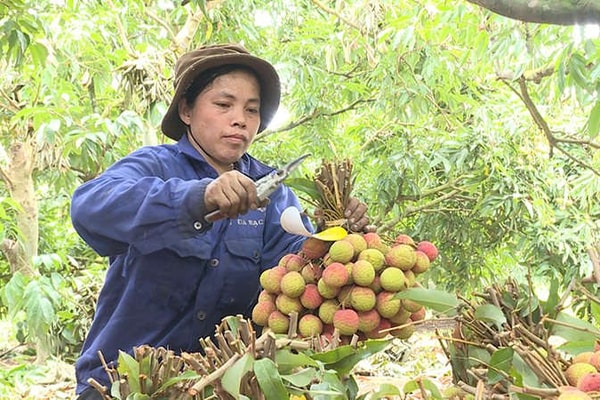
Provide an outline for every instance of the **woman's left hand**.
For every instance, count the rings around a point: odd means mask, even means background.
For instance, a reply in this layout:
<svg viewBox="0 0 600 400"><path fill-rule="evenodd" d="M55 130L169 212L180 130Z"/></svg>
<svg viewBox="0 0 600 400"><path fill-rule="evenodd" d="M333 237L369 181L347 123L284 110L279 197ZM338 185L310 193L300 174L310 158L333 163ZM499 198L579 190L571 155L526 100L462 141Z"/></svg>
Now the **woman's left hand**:
<svg viewBox="0 0 600 400"><path fill-rule="evenodd" d="M348 205L344 213L345 218L347 219L349 228L355 232L362 232L369 223L369 219L367 215L367 208L366 204L362 202L358 199L354 197L349 197Z"/></svg>

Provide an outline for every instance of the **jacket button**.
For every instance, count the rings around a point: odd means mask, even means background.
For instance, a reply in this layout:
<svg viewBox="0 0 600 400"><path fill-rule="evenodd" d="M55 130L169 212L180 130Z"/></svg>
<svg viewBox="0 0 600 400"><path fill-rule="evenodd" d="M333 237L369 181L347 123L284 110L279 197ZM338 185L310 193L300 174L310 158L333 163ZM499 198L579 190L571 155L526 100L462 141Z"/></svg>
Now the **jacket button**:
<svg viewBox="0 0 600 400"><path fill-rule="evenodd" d="M201 310L196 313L196 316L198 320L202 321L206 318L206 314L205 312Z"/></svg>
<svg viewBox="0 0 600 400"><path fill-rule="evenodd" d="M217 259L211 259L210 262L210 266L213 267L217 267L219 264L219 260Z"/></svg>
<svg viewBox="0 0 600 400"><path fill-rule="evenodd" d="M200 230L203 228L203 224L199 221L195 221L193 224L194 229L199 231Z"/></svg>

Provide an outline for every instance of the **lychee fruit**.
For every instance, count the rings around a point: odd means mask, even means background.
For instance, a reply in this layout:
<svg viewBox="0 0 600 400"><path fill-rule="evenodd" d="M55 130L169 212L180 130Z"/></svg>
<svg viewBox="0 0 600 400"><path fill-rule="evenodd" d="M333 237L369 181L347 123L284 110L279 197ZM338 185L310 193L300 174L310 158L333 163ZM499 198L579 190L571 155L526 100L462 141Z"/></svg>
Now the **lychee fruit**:
<svg viewBox="0 0 600 400"><path fill-rule="evenodd" d="M318 310L318 317L326 324L333 324L333 319L335 312L339 309L340 305L338 301L334 299L330 299L324 301L321 305Z"/></svg>
<svg viewBox="0 0 600 400"><path fill-rule="evenodd" d="M373 281L369 286L376 294L380 293L383 289L381 286L380 277L379 275L376 275Z"/></svg>
<svg viewBox="0 0 600 400"><path fill-rule="evenodd" d="M405 244L411 246L416 247L415 241L413 239L410 235L404 234L399 234L395 239L393 245Z"/></svg>
<svg viewBox="0 0 600 400"><path fill-rule="evenodd" d="M429 269L431 262L427 254L422 251L418 250L415 251L416 260L412 268L412 272L416 274L420 274L425 272Z"/></svg>
<svg viewBox="0 0 600 400"><path fill-rule="evenodd" d="M587 392L591 392L600 391L600 373L597 372L584 375L579 379L577 386L578 389L583 391L587 393Z"/></svg>
<svg viewBox="0 0 600 400"><path fill-rule="evenodd" d="M293 298L298 297L303 293L306 284L300 272L296 271L289 271L282 277L280 285L280 289L282 293L288 296Z"/></svg>
<svg viewBox="0 0 600 400"><path fill-rule="evenodd" d="M352 279L355 284L361 286L368 286L372 284L376 274L375 270L373 266L369 261L365 260L358 260L353 263L352 270Z"/></svg>
<svg viewBox="0 0 600 400"><path fill-rule="evenodd" d="M262 326L267 326L269 317L272 312L276 311L276 307L274 303L270 301L260 301L253 307L252 314L252 319L257 325Z"/></svg>
<svg viewBox="0 0 600 400"><path fill-rule="evenodd" d="M318 291L321 295L323 297L326 299L332 299L336 297L339 293L341 288L337 287L331 286L326 283L323 278L322 278L318 280L317 285Z"/></svg>
<svg viewBox="0 0 600 400"><path fill-rule="evenodd" d="M304 291L300 297L300 301L303 307L307 309L312 310L316 309L323 303L324 299L318 290L317 285L311 283L306 285Z"/></svg>
<svg viewBox="0 0 600 400"><path fill-rule="evenodd" d="M582 362L576 362L569 365L565 371L565 376L569 384L577 387L580 380L584 376L593 373L597 372L596 368L592 365L588 363Z"/></svg>
<svg viewBox="0 0 600 400"><path fill-rule="evenodd" d="M268 326L274 333L279 334L287 333L289 326L290 321L288 317L279 311L274 311L269 315L268 322Z"/></svg>
<svg viewBox="0 0 600 400"><path fill-rule="evenodd" d="M328 253L330 256L332 261L344 264L350 261L354 258L354 248L351 242L343 240L339 240L332 243Z"/></svg>
<svg viewBox="0 0 600 400"><path fill-rule="evenodd" d="M300 271L305 264L306 264L306 260L301 256L297 254L293 253L288 253L283 256L279 261L278 265L284 267L288 271Z"/></svg>
<svg viewBox="0 0 600 400"><path fill-rule="evenodd" d="M386 337L389 333L390 332L381 332L388 329L392 327L390 321L384 318L380 318L380 322L378 326L374 329L372 331L368 332L365 333L368 338L374 339L378 339Z"/></svg>
<svg viewBox="0 0 600 400"><path fill-rule="evenodd" d="M341 287L338 294L337 297L336 297L342 307L350 306L351 304L351 300L352 290L354 286L352 285L348 285Z"/></svg>
<svg viewBox="0 0 600 400"><path fill-rule="evenodd" d="M357 311L366 311L370 310L374 308L376 304L376 295L369 287L353 286L351 293L351 302L352 308Z"/></svg>
<svg viewBox="0 0 600 400"><path fill-rule="evenodd" d="M351 309L341 309L336 311L333 317L333 324L335 328L339 331L341 335L352 335L357 332L359 324L359 319L358 315L356 311Z"/></svg>
<svg viewBox="0 0 600 400"><path fill-rule="evenodd" d="M413 267L416 261L416 253L414 248L409 245L402 244L391 247L385 256L385 261L387 265L393 267L398 268L404 271L409 270Z"/></svg>
<svg viewBox="0 0 600 400"><path fill-rule="evenodd" d="M414 325L410 324L409 325L405 325L398 329L395 329L389 332L398 339L405 340L411 337L414 333L416 329Z"/></svg>
<svg viewBox="0 0 600 400"><path fill-rule="evenodd" d="M257 302L266 301L270 301L274 303L275 301L276 295L268 292L264 289L259 293Z"/></svg>
<svg viewBox="0 0 600 400"><path fill-rule="evenodd" d="M262 272L259 278L260 283L262 288L269 293L276 294L280 294L280 284L281 280L288 271L283 267L279 266L275 266Z"/></svg>
<svg viewBox="0 0 600 400"><path fill-rule="evenodd" d="M431 262L432 262L437 258L438 254L438 250L437 248L432 242L428 241L422 241L417 244L417 250L420 251L424 252L428 257L430 261Z"/></svg>
<svg viewBox="0 0 600 400"><path fill-rule="evenodd" d="M299 319L298 326L298 331L302 337L311 337L322 334L323 329L323 324L321 320L317 316L310 314L306 314Z"/></svg>
<svg viewBox="0 0 600 400"><path fill-rule="evenodd" d="M561 392L557 398L557 400L593 400L593 398L586 393L576 388L571 388L572 390L565 391Z"/></svg>
<svg viewBox="0 0 600 400"><path fill-rule="evenodd" d="M380 275L380 282L383 289L387 291L393 292L397 292L407 288L407 281L403 271L400 269L391 267L393 268L386 268Z"/></svg>
<svg viewBox="0 0 600 400"><path fill-rule="evenodd" d="M350 233L343 239L342 240L350 242L352 244L354 251L354 258L358 256L359 253L367 248L367 243L362 234L356 233Z"/></svg>
<svg viewBox="0 0 600 400"><path fill-rule="evenodd" d="M406 279L406 287L413 287L416 285L417 281L417 279L415 273L411 270L407 270L409 271L403 271Z"/></svg>
<svg viewBox="0 0 600 400"><path fill-rule="evenodd" d="M594 351L585 351L573 356L573 357L571 361L574 363L583 362L591 364L591 357L594 355Z"/></svg>
<svg viewBox="0 0 600 400"><path fill-rule="evenodd" d="M302 305L299 298L293 298L288 296L284 294L281 294L277 296L275 304L276 304L277 310L288 316L293 312L300 313L303 309Z"/></svg>
<svg viewBox="0 0 600 400"><path fill-rule="evenodd" d="M594 351L594 354L591 355L589 359L589 363L594 366L597 370L600 370L600 351Z"/></svg>
<svg viewBox="0 0 600 400"><path fill-rule="evenodd" d="M419 311L423 306L421 304L409 299L403 299L402 302L402 307L408 311L412 313Z"/></svg>
<svg viewBox="0 0 600 400"><path fill-rule="evenodd" d="M309 260L314 260L322 258L328 251L331 244L331 242L323 241L317 238L309 237L304 241L299 254Z"/></svg>
<svg viewBox="0 0 600 400"><path fill-rule="evenodd" d="M403 308L404 307L400 307L400 310L393 316L388 318L393 325L395 326L402 325L408 322L411 318L411 313Z"/></svg>
<svg viewBox="0 0 600 400"><path fill-rule="evenodd" d="M334 287L339 287L344 286L348 281L349 276L347 267L343 263L337 262L333 262L324 269L321 279L329 286Z"/></svg>
<svg viewBox="0 0 600 400"><path fill-rule="evenodd" d="M376 249L380 251L385 255L389 249L389 246L383 242L380 236L375 232L368 232L363 235L363 238L366 240L368 249Z"/></svg>
<svg viewBox="0 0 600 400"><path fill-rule="evenodd" d="M376 308L380 315L384 318L390 318L396 315L400 310L402 303L401 299L395 298L395 293L386 291L384 291L377 294L376 299Z"/></svg>
<svg viewBox="0 0 600 400"><path fill-rule="evenodd" d="M374 268L376 272L381 270L384 268L385 260L385 256L380 250L372 248L367 249L362 251L358 256L357 260L365 260L370 262Z"/></svg>
<svg viewBox="0 0 600 400"><path fill-rule="evenodd" d="M302 268L301 273L306 283L316 283L320 279L322 274L322 270L320 266L309 262Z"/></svg>
<svg viewBox="0 0 600 400"><path fill-rule="evenodd" d="M426 315L426 311L424 307L421 307L420 309L416 311L411 313L410 318L413 321L420 321L425 319Z"/></svg>
<svg viewBox="0 0 600 400"><path fill-rule="evenodd" d="M379 314L375 309L372 309L367 311L359 311L358 313L359 319L359 323L358 330L365 333L373 330L378 327L380 322L381 318Z"/></svg>

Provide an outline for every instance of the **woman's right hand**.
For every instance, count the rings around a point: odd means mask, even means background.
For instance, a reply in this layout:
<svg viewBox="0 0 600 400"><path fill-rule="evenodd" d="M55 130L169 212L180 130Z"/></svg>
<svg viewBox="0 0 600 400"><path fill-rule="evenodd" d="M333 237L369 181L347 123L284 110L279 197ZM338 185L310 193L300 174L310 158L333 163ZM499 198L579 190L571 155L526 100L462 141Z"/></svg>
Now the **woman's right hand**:
<svg viewBox="0 0 600 400"><path fill-rule="evenodd" d="M219 218L211 218L215 220L221 218L233 218L246 213L250 210L254 210L261 206L265 205L269 201L260 202L258 198L255 184L250 178L236 170L223 173L206 187L204 198L206 209L212 212L219 211Z"/></svg>

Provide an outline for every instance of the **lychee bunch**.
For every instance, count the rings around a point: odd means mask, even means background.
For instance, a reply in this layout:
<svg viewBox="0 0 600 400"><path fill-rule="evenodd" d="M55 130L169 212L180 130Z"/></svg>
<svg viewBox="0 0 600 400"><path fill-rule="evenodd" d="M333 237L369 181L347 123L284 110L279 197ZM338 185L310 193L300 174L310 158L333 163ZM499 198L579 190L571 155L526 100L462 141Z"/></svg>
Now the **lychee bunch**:
<svg viewBox="0 0 600 400"><path fill-rule="evenodd" d="M301 250L296 254L287 254L281 258L278 265L261 273L260 282L263 289L252 312L252 319L255 324L269 328L275 333L288 333L291 313L297 313L298 332L293 332L303 337L319 335L330 337L335 328L342 342L347 341L355 334L361 339L385 337L388 333L404 340L414 333L414 321L425 319L425 309L419 303L395 298L396 293L417 285L419 276L428 270L439 254L435 245L428 241L415 242L408 234L400 234L390 243L375 232L365 233L350 233L345 238L331 242L310 238L305 241Z"/></svg>
<svg viewBox="0 0 600 400"><path fill-rule="evenodd" d="M565 391L564 399L570 398L579 399L585 397L568 397L567 394L572 395L577 391L587 393L600 391L600 348L593 351L584 351L574 356L564 372L566 378L569 385L566 389L572 389Z"/></svg>

